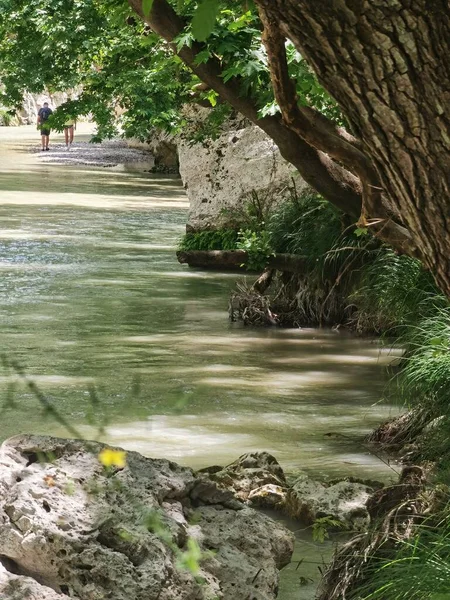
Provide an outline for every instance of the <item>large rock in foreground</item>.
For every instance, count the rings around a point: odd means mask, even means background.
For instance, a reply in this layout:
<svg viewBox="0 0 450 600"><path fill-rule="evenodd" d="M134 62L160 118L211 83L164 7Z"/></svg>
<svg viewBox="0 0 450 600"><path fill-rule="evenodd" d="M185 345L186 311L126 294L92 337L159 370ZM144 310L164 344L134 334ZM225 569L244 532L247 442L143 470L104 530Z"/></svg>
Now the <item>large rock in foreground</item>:
<svg viewBox="0 0 450 600"><path fill-rule="evenodd" d="M245 501L248 499L250 493L258 488L270 484L277 485L283 487L287 486L284 473L278 461L269 453L262 451L255 451L241 456L235 461L227 466L210 474L210 478L224 488L232 492L238 500Z"/></svg>
<svg viewBox="0 0 450 600"><path fill-rule="evenodd" d="M286 479L283 470L275 457L265 451L257 451L242 455L234 462L223 468L206 469L209 473L209 478L222 488L231 492L237 500L245 502L254 507L283 509L287 490Z"/></svg>
<svg viewBox="0 0 450 600"><path fill-rule="evenodd" d="M126 468L105 470L96 457L104 445L37 436L17 436L4 443L0 451L0 584L1 600L15 600L24 589L31 598L58 600L71 597L81 600L241 600L270 600L277 596L278 569L289 562L293 547L292 535L279 524L236 501L231 493L169 461L150 459L133 452L128 452ZM205 553L198 576L177 566L187 548L189 538L194 538Z"/></svg>

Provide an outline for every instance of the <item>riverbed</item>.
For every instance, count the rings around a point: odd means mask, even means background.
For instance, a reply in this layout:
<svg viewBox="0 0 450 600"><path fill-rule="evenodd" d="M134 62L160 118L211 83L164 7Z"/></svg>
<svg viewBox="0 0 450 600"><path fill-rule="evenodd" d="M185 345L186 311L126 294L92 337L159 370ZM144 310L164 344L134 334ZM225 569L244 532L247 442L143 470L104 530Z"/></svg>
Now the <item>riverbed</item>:
<svg viewBox="0 0 450 600"><path fill-rule="evenodd" d="M24 432L70 436L62 423L45 413L38 397L18 372L21 368L63 418L82 436L99 439L154 457L165 457L195 468L227 464L245 452L264 449L275 455L285 470L332 477L355 476L389 480L393 469L364 446L363 436L397 409L380 402L389 376L384 367L396 357L375 340L356 338L342 331L303 329L251 329L228 323L227 313L228 297L239 275L198 271L176 263L175 249L185 227L188 204L181 182L174 176L152 175L142 162L115 166L55 164L46 155L62 149L62 136L53 136L50 153L32 152L40 146L34 127L0 128L0 308L4 362L0 377L2 411L0 439ZM296 552L297 561L304 556L310 562L295 572L295 563L285 572L279 597L283 600L312 598L314 585L299 586L300 575L314 578L323 553L328 557L330 548L312 545L309 532L304 532ZM89 125L78 130L76 141L87 141Z"/></svg>

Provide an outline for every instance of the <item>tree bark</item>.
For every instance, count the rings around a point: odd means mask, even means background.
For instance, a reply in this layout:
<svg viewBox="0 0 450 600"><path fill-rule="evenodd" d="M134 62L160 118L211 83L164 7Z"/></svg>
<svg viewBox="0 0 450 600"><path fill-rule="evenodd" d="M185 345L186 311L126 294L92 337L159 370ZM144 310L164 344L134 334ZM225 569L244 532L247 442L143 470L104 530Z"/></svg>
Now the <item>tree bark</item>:
<svg viewBox="0 0 450 600"><path fill-rule="evenodd" d="M446 0L255 0L259 7L273 19L311 65L325 88L337 99L355 134L361 141L361 149L377 175L384 201L370 206L369 219L383 218L386 205L401 218L402 225L408 230L417 252L413 252L434 275L437 285L450 297L450 118L448 108L450 104L450 9Z"/></svg>

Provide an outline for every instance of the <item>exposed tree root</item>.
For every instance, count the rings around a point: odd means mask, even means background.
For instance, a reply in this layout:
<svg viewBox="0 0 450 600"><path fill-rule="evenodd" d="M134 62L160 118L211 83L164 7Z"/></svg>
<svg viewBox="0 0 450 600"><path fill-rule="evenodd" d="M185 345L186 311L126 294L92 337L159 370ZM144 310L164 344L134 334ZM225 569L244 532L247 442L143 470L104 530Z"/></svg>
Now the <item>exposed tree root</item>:
<svg viewBox="0 0 450 600"><path fill-rule="evenodd" d="M231 321L242 321L245 325L262 326L275 325L279 324L277 315L272 312L271 307L271 301L269 297L258 292L253 286L249 286L246 282L238 282L236 285L236 291L232 292L229 305L229 313Z"/></svg>
<svg viewBox="0 0 450 600"><path fill-rule="evenodd" d="M422 407L408 412L385 422L376 429L368 436L367 442L376 444L383 450L403 454L402 450L408 445L415 443L426 427L437 415L433 413L429 407Z"/></svg>
<svg viewBox="0 0 450 600"><path fill-rule="evenodd" d="M235 321L241 320L245 325L261 326L276 325L287 327L320 326L336 326L345 325L350 322L352 307L348 307L345 300L334 285L330 287L322 283L320 285L304 276L287 272L278 272L276 278L274 269L267 269L252 287L245 282L237 282L235 291L231 295L229 308L230 320Z"/></svg>
<svg viewBox="0 0 450 600"><path fill-rule="evenodd" d="M318 596L318 600L348 600L355 597L355 589L363 585L368 581L373 570L381 566L381 561L394 555L396 544L402 540L411 538L414 534L417 526L426 518L440 509L443 502L437 490L431 492L426 490L424 470L417 466L404 467L398 484L378 490L368 499L367 507L373 520L373 528L368 533L356 536L338 548L323 579Z"/></svg>

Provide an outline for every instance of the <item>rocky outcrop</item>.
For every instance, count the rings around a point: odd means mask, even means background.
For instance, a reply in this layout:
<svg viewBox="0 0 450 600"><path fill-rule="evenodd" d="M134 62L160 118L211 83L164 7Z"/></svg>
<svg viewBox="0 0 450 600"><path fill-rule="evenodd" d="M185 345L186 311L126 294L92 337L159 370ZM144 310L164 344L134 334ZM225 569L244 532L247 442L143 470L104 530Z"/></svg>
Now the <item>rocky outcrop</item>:
<svg viewBox="0 0 450 600"><path fill-rule="evenodd" d="M198 128L209 117L210 109L189 105L182 110L187 123L182 134L173 134L156 130L148 141L144 142L134 139L127 140L129 147L147 150L154 156L154 166L151 170L158 172L180 172L190 204L187 232L226 228L238 228L245 223L245 214L249 203L257 198L257 202L264 210L281 202L290 196L293 185L298 193L307 186L293 166L282 158L276 145L261 129L242 119L231 118L222 125L222 133L214 139L207 139L193 144L192 139Z"/></svg>
<svg viewBox="0 0 450 600"><path fill-rule="evenodd" d="M40 600L62 600L69 597L81 600L241 600L245 598L268 600L276 597L279 568L288 563L292 552L292 536L279 524L236 501L232 493L219 487L212 481L170 461L149 459L133 452L128 453L126 467L103 467L97 458L104 445L36 436L18 436L4 443L0 452L0 546L1 550L0 593L2 600L17 600L16 590L26 590ZM185 553L196 546L189 540L195 540L202 552L198 574L177 566L190 555Z"/></svg>
<svg viewBox="0 0 450 600"><path fill-rule="evenodd" d="M374 489L363 483L342 480L330 485L311 479L307 475L303 475L294 482L287 495L286 502L286 511L293 518L298 519L308 524L312 524L320 517L330 517L340 522L353 531L365 531L370 523L370 517L366 505Z"/></svg>
<svg viewBox="0 0 450 600"><path fill-rule="evenodd" d="M266 484L251 491L248 496L248 504L253 507L274 509L279 510L284 510L287 493L287 489L279 485L271 484Z"/></svg>
<svg viewBox="0 0 450 600"><path fill-rule="evenodd" d="M3 600L63 600L68 597L56 592L52 589L39 583L34 578L14 574L7 570L0 562L0 598ZM9 568L14 568L13 564L9 563ZM4 562L8 563L7 559L1 558Z"/></svg>
<svg viewBox="0 0 450 600"><path fill-rule="evenodd" d="M232 494L235 499L255 507L277 509L309 526L322 517L329 517L340 522L348 529L355 531L366 530L370 522L370 516L367 504L375 490L383 486L378 482L367 482L349 479L333 482L323 482L312 479L305 474L298 477L292 484L288 484L284 473L276 458L266 452L254 452L243 455L225 468L217 467L205 470L207 479L215 482L225 491Z"/></svg>
<svg viewBox="0 0 450 600"><path fill-rule="evenodd" d="M127 139L127 145L131 148L142 150L151 154L154 160L153 166L151 169L152 172L158 172L179 174L179 167L177 143L177 137L164 131L155 130L154 133L148 141L143 141L133 138Z"/></svg>
<svg viewBox="0 0 450 600"><path fill-rule="evenodd" d="M252 196L256 193L261 204L269 205L278 203L288 196L288 188L291 187L294 179L298 191L306 186L292 165L282 159L277 146L260 128L245 123L231 122L224 126L224 132L216 139L192 145L189 140L179 139L178 146L180 172L190 203L190 209L187 227L188 232L241 226L244 218L243 214ZM208 109L198 109L198 119L205 118Z"/></svg>
<svg viewBox="0 0 450 600"><path fill-rule="evenodd" d="M251 452L243 455L229 465L221 469L209 474L209 478L234 495L235 498L241 501L245 501L249 500L251 493L255 499L257 495L255 492L266 486L274 486L271 493L275 493L275 488L285 489L287 485L284 473L276 458L266 452ZM254 501L260 505L265 504L262 502ZM267 492L266 496L270 495L267 487ZM260 495L264 498L264 493Z"/></svg>

